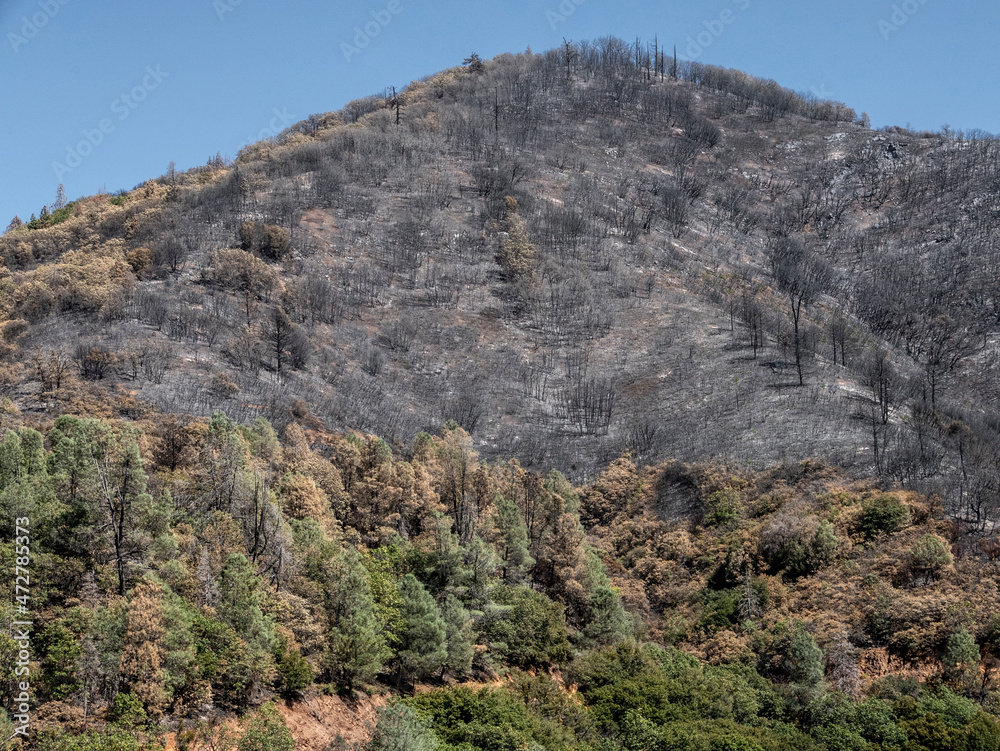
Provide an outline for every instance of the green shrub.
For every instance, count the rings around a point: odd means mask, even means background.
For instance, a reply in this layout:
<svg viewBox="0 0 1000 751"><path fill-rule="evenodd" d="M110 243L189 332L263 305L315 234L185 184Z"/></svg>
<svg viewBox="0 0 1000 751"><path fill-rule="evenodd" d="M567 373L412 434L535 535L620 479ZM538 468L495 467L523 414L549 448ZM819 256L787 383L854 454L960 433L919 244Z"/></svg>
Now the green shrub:
<svg viewBox="0 0 1000 751"><path fill-rule="evenodd" d="M374 735L368 747L368 751L435 751L440 748L441 744L436 735L421 718L414 708L405 704L397 703L378 709L377 723Z"/></svg>
<svg viewBox="0 0 1000 751"><path fill-rule="evenodd" d="M237 751L295 751L295 743L283 718L273 703L261 707L252 717L237 742Z"/></svg>
<svg viewBox="0 0 1000 751"><path fill-rule="evenodd" d="M739 492L732 488L725 488L711 494L709 501L709 512L706 518L706 523L711 526L727 528L733 527L738 521L742 511L742 507Z"/></svg>
<svg viewBox="0 0 1000 751"><path fill-rule="evenodd" d="M908 552L908 560L911 572L915 580L926 584L935 580L942 569L951 564L953 559L947 542L942 538L933 534L924 534Z"/></svg>
<svg viewBox="0 0 1000 751"><path fill-rule="evenodd" d="M568 749L577 747L575 734L556 719L543 717L510 690L486 688L476 691L460 686L453 689L425 693L406 702L430 720L428 727L439 738L450 747L461 749Z"/></svg>
<svg viewBox="0 0 1000 751"><path fill-rule="evenodd" d="M859 521L860 529L867 539L873 539L882 534L892 533L904 527L909 521L909 509L897 498L890 495L883 495L874 498L864 503Z"/></svg>
<svg viewBox="0 0 1000 751"><path fill-rule="evenodd" d="M482 626L482 633L491 646L491 650L511 665L519 668L542 667L563 662L568 658L570 645L562 607L541 593L524 587L500 587L495 593L495 602L506 607L497 616Z"/></svg>

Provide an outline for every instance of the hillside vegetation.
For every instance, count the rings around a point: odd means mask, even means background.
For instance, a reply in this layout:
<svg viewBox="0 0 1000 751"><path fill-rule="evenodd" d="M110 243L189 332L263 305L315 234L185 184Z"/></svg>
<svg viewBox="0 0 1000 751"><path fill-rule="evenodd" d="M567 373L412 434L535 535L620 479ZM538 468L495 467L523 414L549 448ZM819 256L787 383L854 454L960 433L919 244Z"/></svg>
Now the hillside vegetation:
<svg viewBox="0 0 1000 751"><path fill-rule="evenodd" d="M119 193L59 203L0 236L0 505L5 519L30 519L30 555L12 528L0 537L5 570L30 564L32 744L39 749L294 748L289 711L326 693L361 707L363 694L391 694L363 746L379 749L1000 749L997 505L1000 481L994 377L1000 306L995 276L1000 148L987 135L871 130L864 115L731 70L682 61L611 38L466 64L297 124L277 138ZM2 707L16 708L18 642L0 634ZM14 576L9 579L2 620L17 621ZM353 742L329 737L307 747L347 749Z"/></svg>

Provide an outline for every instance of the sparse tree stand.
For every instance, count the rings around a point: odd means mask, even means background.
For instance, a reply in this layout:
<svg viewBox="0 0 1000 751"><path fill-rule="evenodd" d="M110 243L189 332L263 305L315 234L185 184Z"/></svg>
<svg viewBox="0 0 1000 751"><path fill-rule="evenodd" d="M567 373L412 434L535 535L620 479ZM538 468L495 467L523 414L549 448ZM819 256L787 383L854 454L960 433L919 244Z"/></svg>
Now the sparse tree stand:
<svg viewBox="0 0 1000 751"><path fill-rule="evenodd" d="M924 362L926 385L929 390L929 400L932 410L936 408L936 400L941 387L941 382L959 366L962 361L986 348L986 338L985 334L948 315L938 315L924 322L922 341L919 346L919 355Z"/></svg>
<svg viewBox="0 0 1000 751"><path fill-rule="evenodd" d="M801 332L803 315L810 304L829 287L832 277L831 269L823 260L814 256L800 243L790 238L781 238L776 240L769 252L772 275L779 290L787 296L793 325L794 351L799 386L804 385L802 366L802 339Z"/></svg>

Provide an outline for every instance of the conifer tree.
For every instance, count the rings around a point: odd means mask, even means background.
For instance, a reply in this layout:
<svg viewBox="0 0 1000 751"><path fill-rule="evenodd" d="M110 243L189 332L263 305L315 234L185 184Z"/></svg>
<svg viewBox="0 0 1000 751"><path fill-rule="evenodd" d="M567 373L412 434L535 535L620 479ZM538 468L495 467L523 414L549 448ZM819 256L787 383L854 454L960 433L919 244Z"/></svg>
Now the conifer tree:
<svg viewBox="0 0 1000 751"><path fill-rule="evenodd" d="M429 676L443 666L447 658L447 629L434 600L415 576L407 573L400 585L402 626L399 636L398 655L401 675L414 680Z"/></svg>
<svg viewBox="0 0 1000 751"><path fill-rule="evenodd" d="M352 550L345 557L345 561L332 572L335 585L329 593L331 626L329 633L329 649L326 662L331 674L349 688L373 681L391 655L383 630L376 615L374 601L367 573L357 553Z"/></svg>
<svg viewBox="0 0 1000 751"><path fill-rule="evenodd" d="M474 634L472 629L470 613L456 597L448 595L441 609L441 615L445 625L447 655L443 667L454 676L460 678L468 674L470 670L475 652L474 645Z"/></svg>
<svg viewBox="0 0 1000 751"><path fill-rule="evenodd" d="M793 635L786 653L785 665L793 682L793 691L803 706L822 693L822 684L825 669L823 652L810 633L800 626Z"/></svg>
<svg viewBox="0 0 1000 751"><path fill-rule="evenodd" d="M609 586L603 584L595 587L590 597L589 617L584 628L584 634L588 639L601 646L608 646L618 643L630 635L633 630L632 622L625 610L616 591Z"/></svg>
<svg viewBox="0 0 1000 751"><path fill-rule="evenodd" d="M379 709L376 729L367 751L436 751L442 746L435 734L419 716L416 710L406 704L393 704Z"/></svg>
<svg viewBox="0 0 1000 751"><path fill-rule="evenodd" d="M942 660L946 667L945 676L960 691L969 691L978 679L981 656L980 650L973 637L967 629L963 628L949 635Z"/></svg>
<svg viewBox="0 0 1000 751"><path fill-rule="evenodd" d="M515 583L521 580L534 563L534 559L529 554L529 538L520 511L514 503L503 496L497 495L494 502L496 510L494 521L498 539L497 543L501 558L504 578L508 582Z"/></svg>
<svg viewBox="0 0 1000 751"><path fill-rule="evenodd" d="M274 704L266 704L254 714L243 733L238 740L236 745L237 751L294 751L297 746L283 718Z"/></svg>
<svg viewBox="0 0 1000 751"><path fill-rule="evenodd" d="M270 651L273 639L273 626L264 615L261 607L262 599L259 580L246 557L241 554L230 554L220 574L218 583L219 599L217 610L220 619L232 627L236 633L249 644Z"/></svg>
<svg viewBox="0 0 1000 751"><path fill-rule="evenodd" d="M134 428L123 428L117 433L105 424L99 422L93 425L89 459L93 464L96 484L94 501L100 509L98 513L110 535L109 543L115 564L119 595L124 597L130 565L142 552L142 537L138 522L137 506L152 499L146 494L147 478L138 445L138 431Z"/></svg>
<svg viewBox="0 0 1000 751"><path fill-rule="evenodd" d="M161 713L166 703L166 672L163 667L165 658L164 638L166 634L160 586L146 579L134 588L129 604L120 665L120 676L126 691L131 691L141 701L148 715L155 717Z"/></svg>

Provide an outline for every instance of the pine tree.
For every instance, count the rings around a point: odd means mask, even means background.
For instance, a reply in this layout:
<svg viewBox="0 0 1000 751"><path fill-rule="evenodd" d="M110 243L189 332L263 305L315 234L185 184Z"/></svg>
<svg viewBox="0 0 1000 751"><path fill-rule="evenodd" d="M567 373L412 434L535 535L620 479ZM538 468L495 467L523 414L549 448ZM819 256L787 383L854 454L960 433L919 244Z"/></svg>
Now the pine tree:
<svg viewBox="0 0 1000 751"><path fill-rule="evenodd" d="M146 490L147 478L138 445L138 431L134 428L122 428L117 434L105 424L97 423L92 426L89 460L94 464L96 485L94 497L111 538L104 543L111 547L118 583L118 594L124 597L131 562L141 555L141 538L136 507L149 499Z"/></svg>
<svg viewBox="0 0 1000 751"><path fill-rule="evenodd" d="M84 719L85 725L91 709L91 699L95 688L102 676L100 657L93 639L89 634L84 637L76 672L81 682Z"/></svg>
<svg viewBox="0 0 1000 751"><path fill-rule="evenodd" d="M463 561L466 574L465 582L467 586L468 601L473 609L486 610L489 603L489 594L495 580L495 576L501 564L494 548L482 540L479 536L475 536L464 549Z"/></svg>
<svg viewBox="0 0 1000 751"><path fill-rule="evenodd" d="M245 730L238 740L236 745L237 751L295 751L296 744L282 716L273 703L260 708L252 717Z"/></svg>
<svg viewBox="0 0 1000 751"><path fill-rule="evenodd" d="M805 629L800 627L793 636L788 648L785 662L792 681L805 687L816 687L824 678L824 654L813 638Z"/></svg>
<svg viewBox="0 0 1000 751"><path fill-rule="evenodd" d="M624 608L616 591L609 586L603 584L597 586L591 594L589 616L583 630L586 637L598 645L607 646L617 644L632 634L634 629L630 618Z"/></svg>
<svg viewBox="0 0 1000 751"><path fill-rule="evenodd" d="M446 626L433 599L420 582L411 574L406 574L400 585L402 626L399 636L398 658L402 675L414 680L428 676L442 667L447 659Z"/></svg>
<svg viewBox="0 0 1000 751"><path fill-rule="evenodd" d="M478 54L473 52L469 57L463 60L463 66L466 66L469 71L476 74L482 74L485 70L485 64Z"/></svg>
<svg viewBox="0 0 1000 751"><path fill-rule="evenodd" d="M450 595L446 598L441 610L441 615L445 625L447 656L443 667L458 679L467 675L470 671L475 652L474 645L474 633L472 629L470 613L456 597Z"/></svg>
<svg viewBox="0 0 1000 751"><path fill-rule="evenodd" d="M46 475L46 461L43 436L37 431L31 428L21 428L18 432L21 443L22 459L25 472L29 476Z"/></svg>
<svg viewBox="0 0 1000 751"><path fill-rule="evenodd" d="M166 703L166 672L163 666L165 658L164 639L166 634L160 586L146 579L133 590L129 605L120 664L120 675L126 691L131 691L141 701L148 715L155 717L161 713Z"/></svg>
<svg viewBox="0 0 1000 751"><path fill-rule="evenodd" d="M269 652L273 641L273 626L265 617L261 608L262 600L260 589L260 581L246 557L241 554L230 554L220 574L218 583L219 597L217 612L221 620L230 625L241 638L249 644Z"/></svg>
<svg viewBox="0 0 1000 751"><path fill-rule="evenodd" d="M8 430L0 447L0 489L21 479L24 472L24 465L21 441L17 433Z"/></svg>
<svg viewBox="0 0 1000 751"><path fill-rule="evenodd" d="M278 490L278 494L282 509L288 517L299 520L309 517L319 520L324 518L329 506L325 493L317 487L316 482L310 477L300 474L286 474L281 480Z"/></svg>
<svg viewBox="0 0 1000 751"><path fill-rule="evenodd" d="M375 606L368 575L357 553L352 550L347 555L344 562L332 572L335 585L329 594L330 604L329 608L332 625L328 634L329 648L326 661L327 667L337 680L350 688L373 681L391 655L385 636L375 612Z"/></svg>
<svg viewBox="0 0 1000 751"><path fill-rule="evenodd" d="M967 629L963 628L948 637L942 661L946 667L945 676L959 691L968 691L973 687L979 674L981 655L979 647Z"/></svg>
<svg viewBox="0 0 1000 751"><path fill-rule="evenodd" d="M435 734L419 716L416 710L406 704L393 704L379 709L375 732L367 749L371 751L436 751L442 746Z"/></svg>
<svg viewBox="0 0 1000 751"><path fill-rule="evenodd" d="M514 503L502 496L497 495L494 502L496 510L494 524L498 539L497 543L501 558L504 577L507 582L515 583L521 580L534 563L534 559L529 554L529 538L520 511Z"/></svg>

